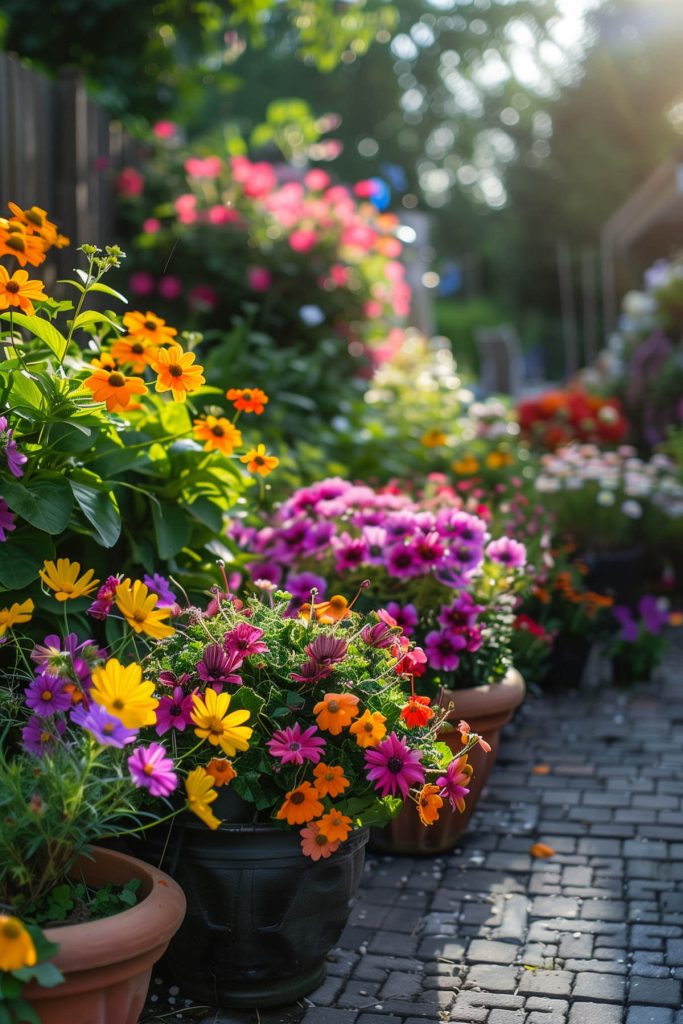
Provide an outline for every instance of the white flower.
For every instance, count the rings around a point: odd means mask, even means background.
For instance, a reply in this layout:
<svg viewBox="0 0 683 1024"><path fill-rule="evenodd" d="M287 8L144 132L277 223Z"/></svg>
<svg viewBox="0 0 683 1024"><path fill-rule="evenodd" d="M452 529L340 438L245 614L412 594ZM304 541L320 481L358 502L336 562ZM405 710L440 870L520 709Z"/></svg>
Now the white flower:
<svg viewBox="0 0 683 1024"><path fill-rule="evenodd" d="M600 506L605 507L609 507L615 505L615 496L613 492L602 490L597 494L597 501Z"/></svg>
<svg viewBox="0 0 683 1024"><path fill-rule="evenodd" d="M642 518L643 512L642 506L637 502L633 500L627 500L622 504L621 509L624 514L629 518L634 519Z"/></svg>

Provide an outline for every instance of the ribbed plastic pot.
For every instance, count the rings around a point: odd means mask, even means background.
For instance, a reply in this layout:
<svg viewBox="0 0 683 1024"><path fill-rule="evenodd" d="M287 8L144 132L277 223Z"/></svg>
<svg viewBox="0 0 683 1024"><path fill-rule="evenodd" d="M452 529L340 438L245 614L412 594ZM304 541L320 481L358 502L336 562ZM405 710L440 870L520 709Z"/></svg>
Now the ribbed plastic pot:
<svg viewBox="0 0 683 1024"><path fill-rule="evenodd" d="M93 848L94 861L83 858L77 870L93 888L109 883L124 884L134 878L140 881L140 900L137 905L111 917L95 921L46 929L45 935L60 947L53 960L64 976L65 982L48 990L32 983L24 988L24 996L35 1009L42 1024L136 1024L147 996L152 968L164 952L172 935L177 931L185 913L186 902L182 890L167 874L136 858L109 850Z"/></svg>
<svg viewBox="0 0 683 1024"><path fill-rule="evenodd" d="M327 953L336 943L346 923L363 871L368 829L355 831L331 857L314 862L302 854L298 830L281 831L259 824L224 825L212 832L199 822L188 821L175 826L162 864L187 894L188 914L157 970L161 977L179 986L183 995L220 1008L263 1008L290 1004L317 987L325 977ZM148 842L145 856L154 855L153 844Z"/></svg>
<svg viewBox="0 0 683 1024"><path fill-rule="evenodd" d="M413 802L407 802L398 816L382 829L372 830L371 849L375 852L417 856L433 856L452 850L464 833L496 760L502 727L509 722L516 707L523 701L526 690L523 678L517 670L511 668L500 683L455 691L443 690L439 693L438 704L449 710L445 720L455 725L463 719L492 746L489 754L478 746L469 754L469 762L475 769L464 813L453 812L445 806L436 824L427 827L422 825ZM439 736L456 754L460 748L460 734L456 731L448 731Z"/></svg>

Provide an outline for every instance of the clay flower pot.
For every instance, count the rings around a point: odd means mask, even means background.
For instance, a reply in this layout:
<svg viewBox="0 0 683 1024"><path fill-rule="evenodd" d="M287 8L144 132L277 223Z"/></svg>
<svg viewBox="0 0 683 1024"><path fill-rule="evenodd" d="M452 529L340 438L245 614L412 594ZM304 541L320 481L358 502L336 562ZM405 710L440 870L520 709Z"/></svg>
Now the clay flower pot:
<svg viewBox="0 0 683 1024"><path fill-rule="evenodd" d="M185 915L186 903L184 893L171 878L157 869L133 857L96 847L92 850L95 860L83 858L77 869L89 885L95 887L108 883L124 884L132 879L140 879L139 904L111 917L95 921L46 929L46 937L60 947L53 961L64 975L64 982L51 990L32 983L24 989L24 997L35 1009L43 1024L136 1024L146 998L153 966L162 955Z"/></svg>
<svg viewBox="0 0 683 1024"><path fill-rule="evenodd" d="M452 850L464 833L497 757L502 727L509 722L514 711L524 698L526 690L524 681L518 670L510 669L500 683L455 691L441 690L437 703L446 709L452 704L446 720L456 726L463 719L492 746L489 754L477 746L469 755L469 762L475 768L464 813L453 812L446 805L442 810L439 820L428 828L421 824L413 801L407 802L398 816L381 830L373 830L372 849L378 852L411 855L435 855ZM442 733L439 738L457 753L461 746L458 730Z"/></svg>

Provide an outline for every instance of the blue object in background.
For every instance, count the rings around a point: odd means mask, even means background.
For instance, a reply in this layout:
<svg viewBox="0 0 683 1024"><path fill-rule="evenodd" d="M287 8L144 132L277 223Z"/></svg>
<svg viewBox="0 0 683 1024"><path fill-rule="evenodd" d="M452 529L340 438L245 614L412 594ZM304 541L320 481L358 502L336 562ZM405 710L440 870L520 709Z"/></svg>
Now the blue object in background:
<svg viewBox="0 0 683 1024"><path fill-rule="evenodd" d="M391 187L398 192L404 192L408 186L407 177L404 170L400 165L388 163L382 163L380 166L380 171L388 181Z"/></svg>
<svg viewBox="0 0 683 1024"><path fill-rule="evenodd" d="M390 203L391 193L389 186L383 179L376 178L369 179L373 186L373 191L370 200L377 210L381 212L387 209Z"/></svg>
<svg viewBox="0 0 683 1024"><path fill-rule="evenodd" d="M443 297L451 296L457 293L461 290L463 282L463 277L460 265L456 263L448 263L444 267L441 273L440 282L438 288L438 294Z"/></svg>

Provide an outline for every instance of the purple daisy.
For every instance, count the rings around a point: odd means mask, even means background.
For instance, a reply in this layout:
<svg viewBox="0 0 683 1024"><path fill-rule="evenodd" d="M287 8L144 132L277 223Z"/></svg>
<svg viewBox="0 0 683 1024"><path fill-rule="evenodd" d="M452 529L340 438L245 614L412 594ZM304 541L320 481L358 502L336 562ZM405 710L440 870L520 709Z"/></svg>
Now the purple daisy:
<svg viewBox="0 0 683 1024"><path fill-rule="evenodd" d="M416 527L416 520L413 514L401 512L389 515L384 522L384 527L389 542L395 541L401 539L411 536L415 531Z"/></svg>
<svg viewBox="0 0 683 1024"><path fill-rule="evenodd" d="M49 717L70 707L72 702L70 693L65 690L63 680L55 676L40 673L33 681L26 690L25 697L25 703L38 717Z"/></svg>
<svg viewBox="0 0 683 1024"><path fill-rule="evenodd" d="M526 564L527 558L527 554L525 545L513 539L507 537L503 537L490 542L486 550L486 554L492 561L506 566L512 569L522 569Z"/></svg>
<svg viewBox="0 0 683 1024"><path fill-rule="evenodd" d="M280 758L283 765L291 763L301 765L306 760L316 764L321 760L322 751L325 746L325 740L317 734L318 730L315 724L302 731L297 721L293 727L289 727L276 731L266 745L272 756Z"/></svg>
<svg viewBox="0 0 683 1024"><path fill-rule="evenodd" d="M412 636L419 621L419 615L414 605L410 603L402 606L397 603L392 601L386 605L386 610L401 628L403 632L406 636Z"/></svg>
<svg viewBox="0 0 683 1024"><path fill-rule="evenodd" d="M375 748L368 748L365 753L368 780L374 783L375 788L380 791L382 797L397 795L398 790L404 799L411 785L424 783L425 771L421 763L421 751L410 749L405 742L393 732Z"/></svg>
<svg viewBox="0 0 683 1024"><path fill-rule="evenodd" d="M463 783L469 781L469 776L462 771L462 759L456 757L449 764L445 775L437 778L436 783L441 789L441 795L449 800L453 810L464 811L464 798L471 792Z"/></svg>
<svg viewBox="0 0 683 1024"><path fill-rule="evenodd" d="M19 451L16 441L13 440L13 429L8 429L8 422L6 417L2 416L0 419L0 434L5 436L0 438L0 445L4 443L4 451L8 468L10 473L17 478L22 477L24 472L23 467L29 459Z"/></svg>
<svg viewBox="0 0 683 1024"><path fill-rule="evenodd" d="M5 542L7 538L6 533L16 530L15 517L4 499L0 497L0 542Z"/></svg>
<svg viewBox="0 0 683 1024"><path fill-rule="evenodd" d="M165 577L155 572L153 575L145 574L143 580L149 591L158 595L157 608L171 608L177 604L177 596L170 588L170 583Z"/></svg>
<svg viewBox="0 0 683 1024"><path fill-rule="evenodd" d="M269 647L260 639L264 634L263 630L248 623L242 622L224 635L224 646L229 655L237 654L243 659L250 655L269 652Z"/></svg>
<svg viewBox="0 0 683 1024"><path fill-rule="evenodd" d="M22 738L24 747L27 752L40 757L52 750L56 742L66 730L66 722L61 718L54 717L49 720L36 715L32 715L22 730Z"/></svg>
<svg viewBox="0 0 683 1024"><path fill-rule="evenodd" d="M137 730L128 730L119 719L111 715L100 705L93 703L88 709L81 705L71 712L71 721L90 733L99 744L104 747L110 746L120 748L135 741L137 734Z"/></svg>
<svg viewBox="0 0 683 1024"><path fill-rule="evenodd" d="M176 686L172 694L161 697L156 712L156 730L158 735L162 735L173 728L182 732L190 724L194 703L192 694L186 694L181 686Z"/></svg>
<svg viewBox="0 0 683 1024"><path fill-rule="evenodd" d="M178 787L178 779L174 771L174 763L167 755L165 748L154 741L149 747L138 747L128 760L128 765L131 777L136 786L146 788L152 796L167 796Z"/></svg>
<svg viewBox="0 0 683 1024"><path fill-rule="evenodd" d="M384 561L384 553L387 543L387 532L382 526L376 525L365 525L362 531L364 540L366 544L366 562L370 564L381 565Z"/></svg>
<svg viewBox="0 0 683 1024"><path fill-rule="evenodd" d="M361 631L361 637L366 645L373 648L382 649L391 647L396 639L396 635L392 628L384 622L380 621L374 625L366 625Z"/></svg>
<svg viewBox="0 0 683 1024"><path fill-rule="evenodd" d="M446 630L439 630L428 633L425 639L425 647L428 660L431 668L449 671L454 671L458 666L460 661L459 652L466 648L467 644L465 639L462 635Z"/></svg>
<svg viewBox="0 0 683 1024"><path fill-rule="evenodd" d="M485 542L487 534L487 526L484 520L477 516L449 507L438 512L436 517L438 530L443 537L457 538L466 543L470 543L481 547Z"/></svg>
<svg viewBox="0 0 683 1024"><path fill-rule="evenodd" d="M233 671L240 668L243 663L243 657L238 652L227 653L221 644L213 643L204 647L203 656L196 666L198 675L202 681L215 687L215 684L221 684L229 683L241 686L242 678Z"/></svg>

